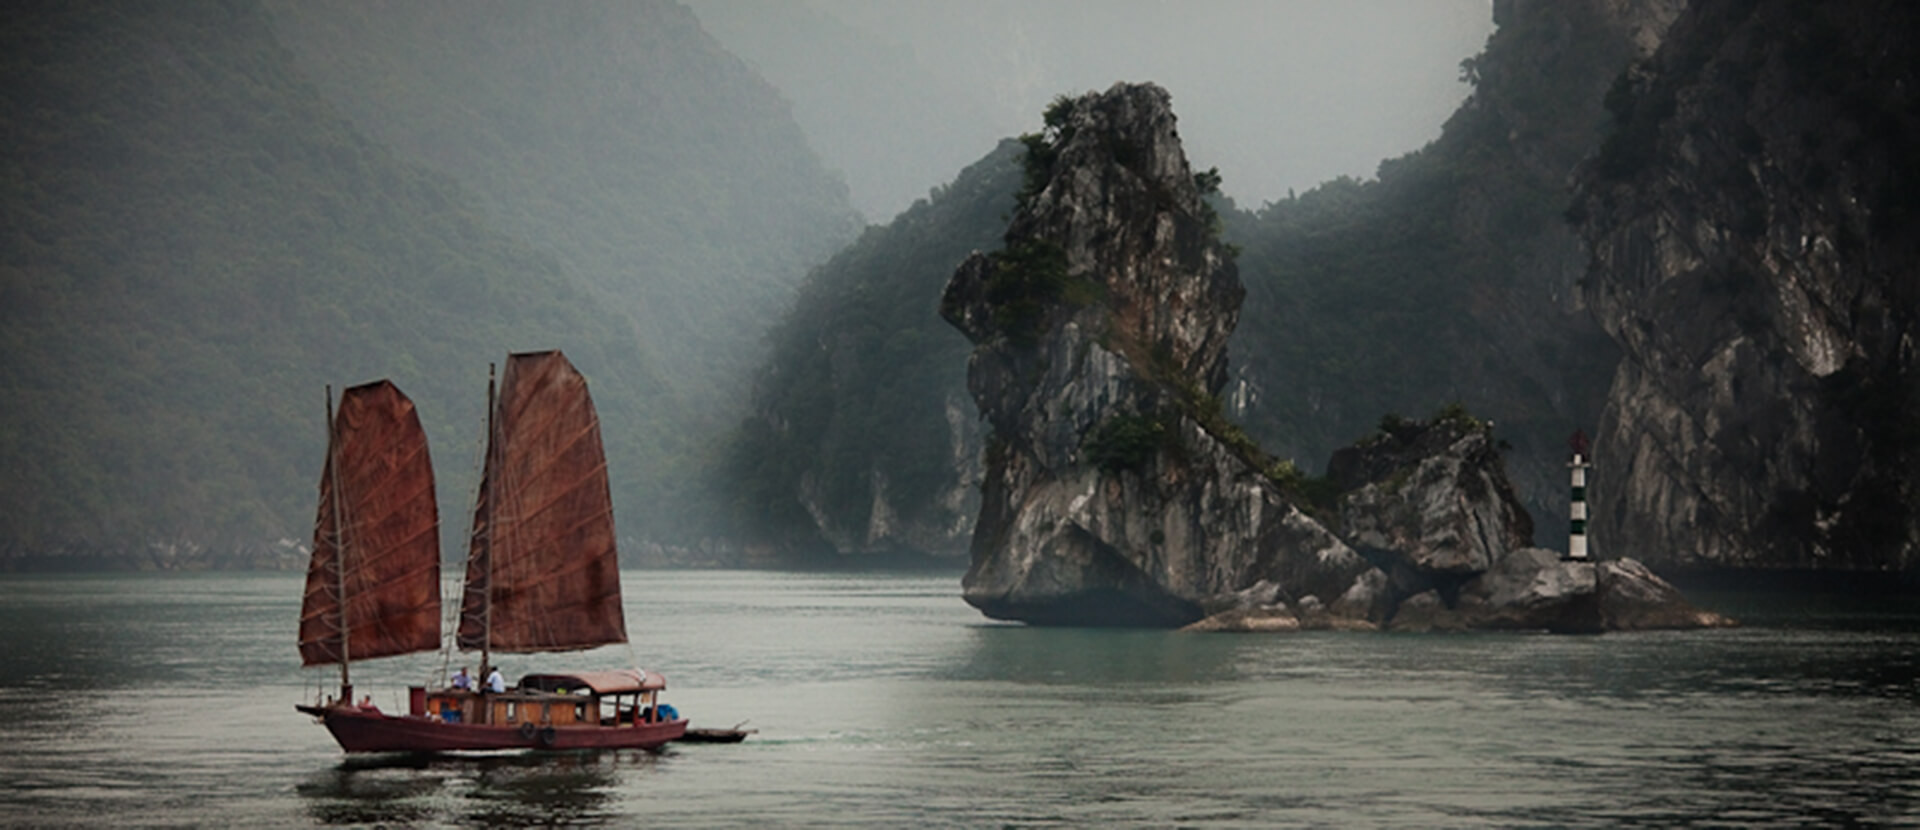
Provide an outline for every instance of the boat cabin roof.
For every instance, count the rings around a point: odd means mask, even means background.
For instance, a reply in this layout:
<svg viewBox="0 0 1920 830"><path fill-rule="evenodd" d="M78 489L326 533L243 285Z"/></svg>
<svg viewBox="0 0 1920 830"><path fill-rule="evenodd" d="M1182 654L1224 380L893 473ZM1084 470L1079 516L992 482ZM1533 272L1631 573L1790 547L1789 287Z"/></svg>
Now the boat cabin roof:
<svg viewBox="0 0 1920 830"><path fill-rule="evenodd" d="M522 677L519 683L519 689L555 692L564 689L570 691L585 688L597 695L603 695L663 690L666 685L665 677L659 674L628 669L561 674L532 674Z"/></svg>

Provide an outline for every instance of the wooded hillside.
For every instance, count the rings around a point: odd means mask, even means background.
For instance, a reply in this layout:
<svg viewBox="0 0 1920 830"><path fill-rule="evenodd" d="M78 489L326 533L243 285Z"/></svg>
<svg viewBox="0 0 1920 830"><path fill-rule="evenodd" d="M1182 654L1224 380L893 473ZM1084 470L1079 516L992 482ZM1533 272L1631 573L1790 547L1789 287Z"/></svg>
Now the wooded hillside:
<svg viewBox="0 0 1920 830"><path fill-rule="evenodd" d="M487 364L514 350L562 347L589 378L602 412L623 535L667 532L687 490L673 472L699 466L712 441L693 429L713 414L690 410L701 389L722 389L724 360L674 363L661 355L638 308L752 343L759 337L743 317L700 318L686 310L723 304L715 297L753 282L764 306L783 302L779 269L832 246L851 212L814 165L816 187L770 183L756 160L686 136L727 133L743 111L761 125L778 121L777 99L745 73L683 72L677 142L576 126L604 156L500 157L490 191L386 146L300 69L273 17L252 1L15 4L0 39L0 390L0 551L151 556L207 564L259 558L263 544L309 536L324 435L322 389L390 376L418 402L433 444L449 547L462 540L482 428ZM673 248L672 280L615 279L582 262L583 240L605 235L662 249L669 229L694 242ZM780 213L778 186L799 189L783 205L811 204L790 230L772 249L746 243L720 220L696 221L721 193L748 212ZM588 53L550 43L535 51L566 72L627 78L628 91L650 89L635 52ZM647 156L679 177L613 205L585 197L637 185L608 171L610 158ZM358 91L398 108L434 92L431 79L395 73ZM597 26L593 8L545 9L549 27L527 29L530 50L544 34ZM544 222L577 229L570 237L543 236L534 219L508 217L502 204L548 202ZM805 156L794 129L765 126L758 145ZM591 91L537 89L554 78L529 78L520 96L562 98ZM495 112L494 129L563 120ZM624 7L638 26L655 7ZM484 40L447 51L483 56ZM718 112L712 122L686 123L692 111Z"/></svg>

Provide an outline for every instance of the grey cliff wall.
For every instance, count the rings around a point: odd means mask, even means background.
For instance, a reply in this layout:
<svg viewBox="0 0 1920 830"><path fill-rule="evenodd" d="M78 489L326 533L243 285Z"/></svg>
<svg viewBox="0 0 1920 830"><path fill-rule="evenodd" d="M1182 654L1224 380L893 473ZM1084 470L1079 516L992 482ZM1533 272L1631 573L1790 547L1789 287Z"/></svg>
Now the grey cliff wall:
<svg viewBox="0 0 1920 830"><path fill-rule="evenodd" d="M1920 495L1913 470L1920 461L1920 278L1920 212L1920 54L1914 45L1920 14L1907 2L1806 3L1700 0L1675 23L1655 58L1631 72L1609 98L1619 122L1601 154L1585 169L1575 212L1594 251L1586 299L1623 352L1594 445L1592 538L1602 554L1636 556L1661 569L1809 569L1912 572L1920 555Z"/></svg>
<svg viewBox="0 0 1920 830"><path fill-rule="evenodd" d="M1497 419L1518 450L1509 457L1508 471L1541 527L1562 528L1566 522L1564 438L1577 426L1592 429L1619 353L1594 319L1578 286L1590 257L1585 243L1559 216L1569 196L1573 171L1599 144L1605 112L1600 104L1611 81L1628 63L1650 57L1686 0L1497 0L1492 11L1498 28L1474 63L1475 91L1449 121L1438 147L1472 172L1459 180L1446 231L1480 262L1460 270L1461 289L1475 296L1467 312L1484 334L1456 345L1452 399L1471 401L1474 411ZM1541 544L1564 546L1564 540L1543 536Z"/></svg>
<svg viewBox="0 0 1920 830"><path fill-rule="evenodd" d="M1328 466L1330 480L1340 491L1339 534L1409 593L1456 584L1490 569L1511 551L1527 547L1534 534L1532 524L1507 476L1488 426L1462 414L1432 423L1401 422L1333 455Z"/></svg>

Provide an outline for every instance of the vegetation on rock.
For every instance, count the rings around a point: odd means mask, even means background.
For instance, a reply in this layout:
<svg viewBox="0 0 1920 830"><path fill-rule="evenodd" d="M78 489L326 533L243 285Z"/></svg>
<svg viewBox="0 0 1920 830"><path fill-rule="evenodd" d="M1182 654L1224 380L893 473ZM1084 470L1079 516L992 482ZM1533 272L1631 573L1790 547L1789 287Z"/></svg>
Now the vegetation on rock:
<svg viewBox="0 0 1920 830"><path fill-rule="evenodd" d="M971 493L969 471L977 465L978 428L970 414L955 423L948 418L952 407L970 408L965 396L966 341L939 320L936 297L953 264L971 251L997 247L1018 181L1020 145L1009 140L887 225L870 228L859 240L809 274L792 309L770 334L771 357L756 376L751 415L727 438L722 478L731 496L733 526L751 537L817 553L852 549L933 547L919 552L956 553L962 550L973 504L948 505L955 491ZM864 539L880 495L904 524L928 528L923 538ZM962 531L930 532L958 523Z"/></svg>
<svg viewBox="0 0 1920 830"><path fill-rule="evenodd" d="M1031 345L1045 323L1048 310L1056 306L1076 307L1097 304L1104 296L1100 284L1088 278L1069 274L1065 251L1055 244L1042 240L1024 240L992 254L993 274L987 285L987 298L992 305L995 325L1003 334L1016 342Z"/></svg>
<svg viewBox="0 0 1920 830"><path fill-rule="evenodd" d="M1122 414L1109 417L1090 431L1082 446L1084 461L1108 473L1140 470L1157 454L1177 442L1173 431L1164 418L1157 415Z"/></svg>
<svg viewBox="0 0 1920 830"><path fill-rule="evenodd" d="M1531 511L1549 520L1565 515L1562 462L1565 436L1596 418L1620 352L1582 309L1575 283L1584 271L1585 249L1564 222L1571 169L1601 144L1608 88L1637 54L1636 32L1662 30L1674 4L1651 1L1611 6L1590 2L1507 4L1485 51L1462 66L1475 91L1449 121L1437 142L1381 164L1374 180L1339 179L1254 211L1226 211L1226 237L1242 248L1239 264L1249 297L1232 346L1246 391L1235 414L1264 445L1296 458L1323 459L1386 412L1425 411L1444 401L1463 401L1495 421L1515 447L1511 473Z"/></svg>

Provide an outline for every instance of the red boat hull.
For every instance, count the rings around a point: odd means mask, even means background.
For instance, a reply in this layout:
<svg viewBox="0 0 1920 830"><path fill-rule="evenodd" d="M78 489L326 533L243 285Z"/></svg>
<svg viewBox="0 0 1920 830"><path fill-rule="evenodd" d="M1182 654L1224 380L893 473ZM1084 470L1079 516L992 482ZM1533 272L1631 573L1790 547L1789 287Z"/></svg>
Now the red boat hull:
<svg viewBox="0 0 1920 830"><path fill-rule="evenodd" d="M349 707L320 708L301 706L300 710L319 717L342 748L349 753L388 752L440 752L515 749L559 750L605 749L652 749L679 738L686 732L689 720L607 726L583 724L539 727L532 724L512 725L485 725L445 722L418 716L398 716Z"/></svg>

